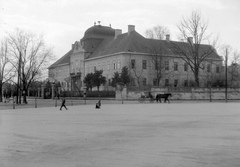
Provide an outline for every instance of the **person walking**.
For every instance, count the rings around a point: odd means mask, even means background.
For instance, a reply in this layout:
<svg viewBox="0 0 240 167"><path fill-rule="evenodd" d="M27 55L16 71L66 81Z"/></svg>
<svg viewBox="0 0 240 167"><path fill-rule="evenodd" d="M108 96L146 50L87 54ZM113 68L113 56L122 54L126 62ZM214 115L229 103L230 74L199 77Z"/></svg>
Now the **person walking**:
<svg viewBox="0 0 240 167"><path fill-rule="evenodd" d="M62 106L63 108L64 106L67 111L68 109L65 104L66 101L64 97L62 99L62 103L60 109L61 110L62 110Z"/></svg>

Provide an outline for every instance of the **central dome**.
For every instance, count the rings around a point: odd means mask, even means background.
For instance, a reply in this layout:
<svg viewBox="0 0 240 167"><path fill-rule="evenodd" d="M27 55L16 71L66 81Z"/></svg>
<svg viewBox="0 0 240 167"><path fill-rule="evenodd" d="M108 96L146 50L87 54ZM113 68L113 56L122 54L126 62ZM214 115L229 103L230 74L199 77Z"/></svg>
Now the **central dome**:
<svg viewBox="0 0 240 167"><path fill-rule="evenodd" d="M82 39L83 40L89 38L103 38L115 36L115 29L113 29L110 27L98 25L94 25L96 26L93 26L89 28L85 31L84 36Z"/></svg>

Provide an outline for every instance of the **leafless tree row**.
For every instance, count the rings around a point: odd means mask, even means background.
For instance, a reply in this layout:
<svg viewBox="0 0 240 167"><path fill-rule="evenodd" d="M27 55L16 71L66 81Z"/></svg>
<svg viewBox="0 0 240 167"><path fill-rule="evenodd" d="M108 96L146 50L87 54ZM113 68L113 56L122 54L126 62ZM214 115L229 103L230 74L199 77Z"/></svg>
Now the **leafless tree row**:
<svg viewBox="0 0 240 167"><path fill-rule="evenodd" d="M2 85L7 82L12 83L16 86L17 90L15 90L15 94L18 98L16 100L17 103L21 103L21 96L23 96L23 103L27 103L26 94L32 82L40 78L43 72L49 65L50 60L53 58L53 49L47 46L42 35L38 35L21 29L17 29L13 32L8 33L5 37L1 42L0 59L1 62L0 67L1 76L0 74L0 103L2 100Z"/></svg>

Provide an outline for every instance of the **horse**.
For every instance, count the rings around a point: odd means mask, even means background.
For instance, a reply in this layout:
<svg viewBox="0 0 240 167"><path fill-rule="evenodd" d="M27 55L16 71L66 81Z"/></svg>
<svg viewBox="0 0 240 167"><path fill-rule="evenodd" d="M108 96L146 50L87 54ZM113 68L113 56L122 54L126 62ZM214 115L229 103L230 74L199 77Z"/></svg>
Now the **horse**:
<svg viewBox="0 0 240 167"><path fill-rule="evenodd" d="M165 98L164 99L165 104L167 100L169 104L170 102L168 98L170 97L168 96L172 97L172 94L170 93L165 93L163 94L158 94L156 95L156 99L157 103L159 100L161 104L161 98Z"/></svg>

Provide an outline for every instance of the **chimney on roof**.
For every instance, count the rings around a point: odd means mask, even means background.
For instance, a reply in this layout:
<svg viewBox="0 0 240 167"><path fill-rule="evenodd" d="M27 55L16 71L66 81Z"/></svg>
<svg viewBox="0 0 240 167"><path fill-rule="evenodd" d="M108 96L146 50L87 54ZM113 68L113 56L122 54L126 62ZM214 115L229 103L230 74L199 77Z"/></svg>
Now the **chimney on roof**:
<svg viewBox="0 0 240 167"><path fill-rule="evenodd" d="M170 34L167 34L166 37L166 41L169 42L170 40Z"/></svg>
<svg viewBox="0 0 240 167"><path fill-rule="evenodd" d="M135 25L128 25L128 34L129 34L133 31L135 31Z"/></svg>
<svg viewBox="0 0 240 167"><path fill-rule="evenodd" d="M193 45L193 37L188 37L187 40L189 43L189 44Z"/></svg>
<svg viewBox="0 0 240 167"><path fill-rule="evenodd" d="M120 29L115 29L115 38L116 38L120 35L122 34L122 30Z"/></svg>

